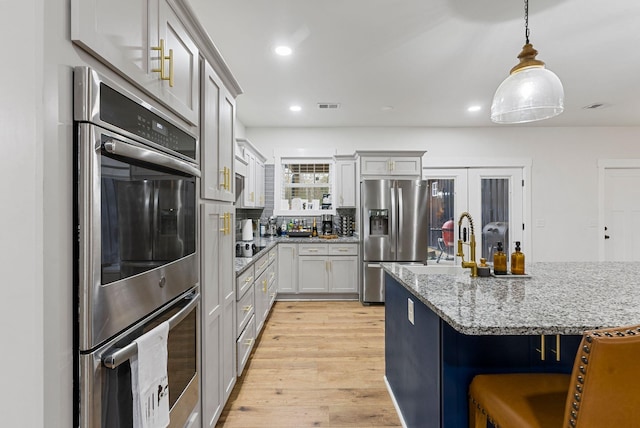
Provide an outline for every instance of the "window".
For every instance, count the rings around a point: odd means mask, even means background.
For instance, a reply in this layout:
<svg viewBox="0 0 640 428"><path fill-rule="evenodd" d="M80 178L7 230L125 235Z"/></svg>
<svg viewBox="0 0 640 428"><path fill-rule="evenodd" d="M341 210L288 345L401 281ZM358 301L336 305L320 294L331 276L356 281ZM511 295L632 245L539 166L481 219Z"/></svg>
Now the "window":
<svg viewBox="0 0 640 428"><path fill-rule="evenodd" d="M333 169L334 164L332 159L290 159L282 158L279 170L279 185L275 186L276 193L274 210L277 215L312 215L320 213L334 213L334 209L331 198L333 190Z"/></svg>

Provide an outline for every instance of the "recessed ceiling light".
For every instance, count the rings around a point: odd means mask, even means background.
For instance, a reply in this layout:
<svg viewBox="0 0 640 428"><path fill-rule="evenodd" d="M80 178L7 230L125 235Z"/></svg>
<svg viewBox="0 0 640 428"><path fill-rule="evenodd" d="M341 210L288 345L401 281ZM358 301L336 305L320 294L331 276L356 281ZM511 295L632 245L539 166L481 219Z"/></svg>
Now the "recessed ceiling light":
<svg viewBox="0 0 640 428"><path fill-rule="evenodd" d="M381 109L383 111L389 111L394 110L394 107L389 105L385 105L387 106L382 106Z"/></svg>
<svg viewBox="0 0 640 428"><path fill-rule="evenodd" d="M290 47L286 46L277 46L274 50L277 55L284 56L288 56L292 54L292 50Z"/></svg>
<svg viewBox="0 0 640 428"><path fill-rule="evenodd" d="M483 108L479 105L474 105L467 108L468 112L477 112L481 110Z"/></svg>
<svg viewBox="0 0 640 428"><path fill-rule="evenodd" d="M289 107L290 111L294 112L298 112L302 110L301 106L297 105L293 105Z"/></svg>

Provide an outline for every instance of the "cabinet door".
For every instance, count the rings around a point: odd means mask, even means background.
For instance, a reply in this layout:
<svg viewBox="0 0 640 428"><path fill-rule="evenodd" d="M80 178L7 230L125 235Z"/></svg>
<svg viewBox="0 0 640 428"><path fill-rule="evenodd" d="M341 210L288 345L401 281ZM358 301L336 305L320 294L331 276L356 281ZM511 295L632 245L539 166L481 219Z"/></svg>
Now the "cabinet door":
<svg viewBox="0 0 640 428"><path fill-rule="evenodd" d="M233 135L234 101L227 93L221 81L209 63L204 62L203 73L201 139L200 143L201 153L201 169L202 173L201 188L202 198L233 202L235 198L234 179Z"/></svg>
<svg viewBox="0 0 640 428"><path fill-rule="evenodd" d="M245 159L247 162L247 173L244 181L243 198L243 207L255 207L255 187L256 165L256 159L254 154L247 150L245 150Z"/></svg>
<svg viewBox="0 0 640 428"><path fill-rule="evenodd" d="M142 0L71 0L71 37L72 41L133 80L145 86L157 77L150 72L151 65L150 58L153 54L151 48L156 41L156 37L150 38L150 34L157 34L158 29L157 24L157 1Z"/></svg>
<svg viewBox="0 0 640 428"><path fill-rule="evenodd" d="M298 290L298 264L296 259L297 253L297 244L289 244L279 243L278 246L277 270L278 280L278 292L287 293L296 293Z"/></svg>
<svg viewBox="0 0 640 428"><path fill-rule="evenodd" d="M226 224L218 231L221 235L221 241L218 249L219 269L219 286L223 308L223 339L221 357L222 365L223 405L229 397L236 382L236 332L234 327L236 295L235 286L235 257L234 238L235 208L229 204L220 204L224 218L226 214Z"/></svg>
<svg viewBox="0 0 640 428"><path fill-rule="evenodd" d="M213 204L203 204L201 210L202 225L201 254L201 267L202 321L202 364L203 378L202 397L204 420L206 426L214 426L223 408L222 365L220 361L223 345L222 341L224 325L223 315L222 294L219 289L219 280L218 276L219 266L218 252L221 241L220 229L226 220L217 206Z"/></svg>
<svg viewBox="0 0 640 428"><path fill-rule="evenodd" d="M268 287L268 271L264 271L258 278L254 284L255 313L256 331L256 337L258 336L264 324L264 322L268 313L269 302Z"/></svg>
<svg viewBox="0 0 640 428"><path fill-rule="evenodd" d="M420 177L421 173L421 157L394 157L389 160L389 175L411 176L415 176Z"/></svg>
<svg viewBox="0 0 640 428"><path fill-rule="evenodd" d="M389 171L389 159L385 157L373 157L363 156L361 159L361 175L387 175Z"/></svg>
<svg viewBox="0 0 640 428"><path fill-rule="evenodd" d="M329 291L336 292L358 292L358 256L347 256L345 257L332 257L329 259L330 263L329 268Z"/></svg>
<svg viewBox="0 0 640 428"><path fill-rule="evenodd" d="M171 108L192 124L198 125L199 121L199 51L196 45L172 8L166 0L159 0L159 25L157 37L158 41L156 46L160 46L160 40L164 40L165 56L169 57L171 49L174 59L162 62L168 75L173 74L173 86L167 81L155 80L151 90L159 95ZM160 61L154 61L159 67Z"/></svg>
<svg viewBox="0 0 640 428"><path fill-rule="evenodd" d="M336 203L339 208L356 207L356 184L355 161L340 161L336 163L337 178L336 182L337 188L337 193L338 197Z"/></svg>
<svg viewBox="0 0 640 428"><path fill-rule="evenodd" d="M256 207L265 207L265 164L257 159L256 158L255 167L255 181L254 179L256 193L255 204Z"/></svg>
<svg viewBox="0 0 640 428"><path fill-rule="evenodd" d="M329 260L323 256L300 256L299 259L298 269L299 275L299 292L325 292L329 290L328 283Z"/></svg>

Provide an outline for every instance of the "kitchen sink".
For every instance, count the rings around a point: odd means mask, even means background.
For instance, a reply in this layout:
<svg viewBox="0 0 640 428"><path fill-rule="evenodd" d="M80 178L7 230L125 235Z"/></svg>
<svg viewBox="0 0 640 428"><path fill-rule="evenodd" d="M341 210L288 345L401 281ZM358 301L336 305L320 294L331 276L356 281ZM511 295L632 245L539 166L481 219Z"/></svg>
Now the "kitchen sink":
<svg viewBox="0 0 640 428"><path fill-rule="evenodd" d="M402 267L408 270L415 274L438 274L457 275L463 272L462 267L454 265L405 265Z"/></svg>

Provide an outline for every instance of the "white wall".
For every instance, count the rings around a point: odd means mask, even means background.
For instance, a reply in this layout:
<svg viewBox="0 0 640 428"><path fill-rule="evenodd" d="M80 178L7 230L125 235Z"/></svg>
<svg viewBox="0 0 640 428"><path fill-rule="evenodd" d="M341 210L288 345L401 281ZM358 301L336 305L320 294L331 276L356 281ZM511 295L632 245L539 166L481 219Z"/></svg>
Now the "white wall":
<svg viewBox="0 0 640 428"><path fill-rule="evenodd" d="M2 369L2 387L0 391L0 405L1 425L9 427L38 427L44 425L43 404L43 275L42 198L43 194L42 151L43 116L42 107L43 29L43 0L23 0L16 2L0 1L1 31L4 41L3 56L7 60L0 70L2 93L0 97L0 145L2 152L0 159L0 193L2 200L0 211L1 238L0 253L0 271L2 275L0 306L0 339L2 343L0 362Z"/></svg>
<svg viewBox="0 0 640 428"><path fill-rule="evenodd" d="M560 128L508 126L504 127L469 128L246 128L246 137L272 161L274 154L288 152L296 155L315 154L321 149L328 154L350 154L357 150L426 150L425 164L444 166L461 166L480 159L490 165L494 159L529 159L532 165L531 178L527 184L531 193L531 218L527 227L532 227L532 261L598 261L598 247L602 232L598 230L598 159L617 159L640 158L640 127L626 128Z"/></svg>

